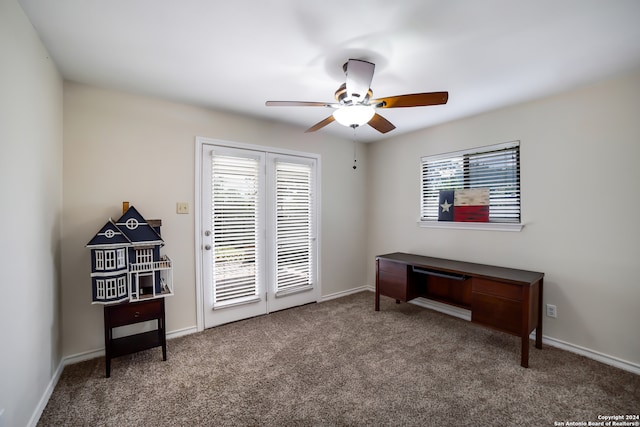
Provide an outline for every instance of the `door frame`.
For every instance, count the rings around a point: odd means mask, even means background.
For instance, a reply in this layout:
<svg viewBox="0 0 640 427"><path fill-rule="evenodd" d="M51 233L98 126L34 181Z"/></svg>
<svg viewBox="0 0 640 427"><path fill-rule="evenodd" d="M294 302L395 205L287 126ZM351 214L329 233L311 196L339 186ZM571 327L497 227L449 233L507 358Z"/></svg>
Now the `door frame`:
<svg viewBox="0 0 640 427"><path fill-rule="evenodd" d="M317 222L316 226L317 238L316 246L317 252L317 287L315 291L319 300L321 293L321 252L321 237L322 233L321 226L321 156L316 153L304 152L267 146L243 143L196 136L195 141L195 165L194 224L196 295L196 311L197 331L205 330L204 312L205 296L202 270L204 250L202 236L199 232L202 228L202 199L201 195L202 189L201 183L202 175L202 154L204 145L214 145L232 148L252 150L282 155L287 155L311 158L315 159L316 165L316 176L315 197Z"/></svg>

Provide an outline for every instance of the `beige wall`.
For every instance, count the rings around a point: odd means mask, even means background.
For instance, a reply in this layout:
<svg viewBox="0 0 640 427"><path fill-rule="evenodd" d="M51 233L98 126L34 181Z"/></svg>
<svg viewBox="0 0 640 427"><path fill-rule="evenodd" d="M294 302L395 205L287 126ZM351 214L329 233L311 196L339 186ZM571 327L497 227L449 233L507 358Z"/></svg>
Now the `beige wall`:
<svg viewBox="0 0 640 427"><path fill-rule="evenodd" d="M2 0L0 4L0 183L0 269L2 276L0 303L0 411L5 410L0 424L7 426L23 426L29 423L61 360L59 318L59 270L60 252L59 245L62 202L62 80L55 66L17 2Z"/></svg>
<svg viewBox="0 0 640 427"><path fill-rule="evenodd" d="M84 247L110 216L116 219L121 213L121 201L129 201L147 218L163 219L162 235L166 243L164 250L174 261L175 295L167 299L167 327L169 332L196 327L196 295L194 243L195 137L199 136L321 154L322 250L322 296L365 285L365 260L362 254L365 240L365 164L353 171L353 142L335 139L323 133L304 134L301 129L160 100L66 82L64 93L64 203L62 251L63 289L62 312L63 353L68 356L103 348L102 306L91 304L89 251ZM176 202L188 202L191 209L188 215L176 215Z"/></svg>
<svg viewBox="0 0 640 427"><path fill-rule="evenodd" d="M89 252L84 246L109 216L118 217L122 200L133 202L145 216L162 218L167 253L174 259L176 295L167 300L168 331L187 329L196 325L194 238L194 215L176 215L175 202L186 201L194 207L194 137L199 136L318 153L322 160L322 292L325 296L374 282L373 256L390 251L405 251L545 271L545 301L558 305L558 319L545 318L545 336L640 365L640 337L635 329L640 322L640 289L637 285L640 226L637 220L640 146L640 72L531 103L462 120L362 147L358 171L352 171L353 144L323 134L303 135L300 130L255 119L70 83L63 87L60 75L16 1L0 1L0 144L0 196L4 202L0 215L0 267L4 280L0 302L0 408L5 426L25 425L34 420L63 357L103 348L101 306L90 305ZM507 141L521 139L524 230L520 233L426 229L417 227L420 156Z"/></svg>
<svg viewBox="0 0 640 427"><path fill-rule="evenodd" d="M374 283L374 256L388 252L401 251L545 272L544 302L557 305L558 319L544 318L544 335L640 365L640 335L636 332L640 321L640 295L639 276L640 232L638 186L640 182L640 119L640 72L633 74L552 97L446 124L371 145L369 152L369 211L367 263L368 284ZM504 142L521 140L522 218L526 225L522 233L418 228L420 190L419 183L421 156Z"/></svg>

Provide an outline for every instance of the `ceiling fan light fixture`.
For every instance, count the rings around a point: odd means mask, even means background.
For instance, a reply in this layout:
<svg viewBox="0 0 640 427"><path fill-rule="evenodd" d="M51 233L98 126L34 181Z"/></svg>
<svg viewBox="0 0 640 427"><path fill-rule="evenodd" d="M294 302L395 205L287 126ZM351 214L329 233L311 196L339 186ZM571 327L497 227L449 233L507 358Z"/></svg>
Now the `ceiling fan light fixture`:
<svg viewBox="0 0 640 427"><path fill-rule="evenodd" d="M333 116L337 122L347 127L355 127L363 125L369 122L375 114L375 111L373 107L368 105L357 104L359 105L350 105L342 106L333 112Z"/></svg>

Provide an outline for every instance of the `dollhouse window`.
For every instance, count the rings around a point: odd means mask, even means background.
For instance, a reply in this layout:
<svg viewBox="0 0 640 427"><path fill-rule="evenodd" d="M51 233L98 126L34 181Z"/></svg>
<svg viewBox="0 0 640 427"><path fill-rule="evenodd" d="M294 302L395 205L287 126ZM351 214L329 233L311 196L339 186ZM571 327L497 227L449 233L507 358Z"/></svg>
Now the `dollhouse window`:
<svg viewBox="0 0 640 427"><path fill-rule="evenodd" d="M107 299L111 298L115 298L117 296L116 287L116 279L106 279L106 297Z"/></svg>
<svg viewBox="0 0 640 427"><path fill-rule="evenodd" d="M126 227L131 230L133 230L137 228L139 224L137 220L134 218L129 218L125 223Z"/></svg>
<svg viewBox="0 0 640 427"><path fill-rule="evenodd" d="M96 298L99 299L105 299L105 281L100 279L99 279L97 280L96 281Z"/></svg>
<svg viewBox="0 0 640 427"><path fill-rule="evenodd" d="M126 260L125 256L126 254L126 250L124 249L118 249L117 252L117 267L120 268L124 268L126 265Z"/></svg>
<svg viewBox="0 0 640 427"><path fill-rule="evenodd" d="M96 270L104 270L104 255L103 251L96 250L95 253L95 266Z"/></svg>
<svg viewBox="0 0 640 427"><path fill-rule="evenodd" d="M123 276L117 279L118 292L118 296L121 297L127 295L126 278L127 277Z"/></svg>
<svg viewBox="0 0 640 427"><path fill-rule="evenodd" d="M136 262L139 263L151 263L153 260L153 250L151 249L140 249L136 251Z"/></svg>
<svg viewBox="0 0 640 427"><path fill-rule="evenodd" d="M114 269L116 268L116 264L115 251L113 250L108 250L106 251L105 252L105 269L107 270Z"/></svg>

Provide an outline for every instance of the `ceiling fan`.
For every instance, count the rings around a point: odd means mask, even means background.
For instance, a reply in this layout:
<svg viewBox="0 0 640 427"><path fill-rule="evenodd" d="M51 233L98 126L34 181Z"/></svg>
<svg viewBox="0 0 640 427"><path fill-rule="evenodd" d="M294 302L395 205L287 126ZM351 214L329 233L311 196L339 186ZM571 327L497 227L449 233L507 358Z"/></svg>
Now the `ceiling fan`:
<svg viewBox="0 0 640 427"><path fill-rule="evenodd" d="M342 67L346 75L346 80L335 93L336 103L292 101L267 101L265 106L296 106L327 107L335 110L333 114L309 128L304 132L314 132L335 121L345 126L354 128L367 124L383 134L395 129L394 125L374 110L378 108L395 108L425 106L446 104L448 99L448 92L437 92L400 95L376 99L372 99L373 92L370 87L376 65L367 61L355 59L350 59Z"/></svg>

